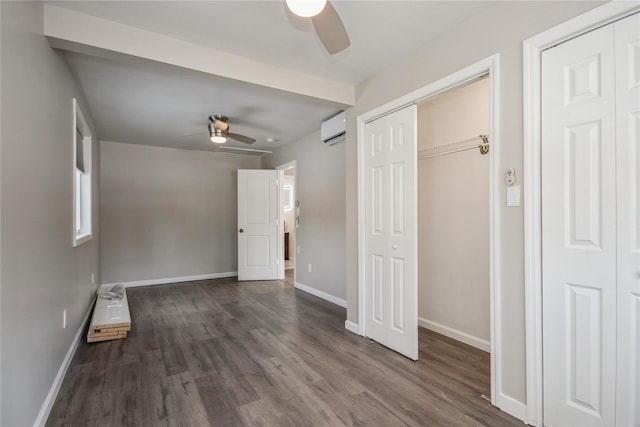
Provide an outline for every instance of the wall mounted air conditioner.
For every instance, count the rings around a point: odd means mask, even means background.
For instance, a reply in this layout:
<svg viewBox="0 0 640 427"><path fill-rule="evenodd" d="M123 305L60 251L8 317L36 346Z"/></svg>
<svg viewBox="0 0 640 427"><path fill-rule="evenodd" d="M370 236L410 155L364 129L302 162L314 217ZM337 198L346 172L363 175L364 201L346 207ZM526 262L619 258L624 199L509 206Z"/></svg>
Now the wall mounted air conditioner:
<svg viewBox="0 0 640 427"><path fill-rule="evenodd" d="M322 142L328 145L334 145L338 143L343 142L345 138L346 124L346 117L345 112L342 112L321 124L321 138Z"/></svg>

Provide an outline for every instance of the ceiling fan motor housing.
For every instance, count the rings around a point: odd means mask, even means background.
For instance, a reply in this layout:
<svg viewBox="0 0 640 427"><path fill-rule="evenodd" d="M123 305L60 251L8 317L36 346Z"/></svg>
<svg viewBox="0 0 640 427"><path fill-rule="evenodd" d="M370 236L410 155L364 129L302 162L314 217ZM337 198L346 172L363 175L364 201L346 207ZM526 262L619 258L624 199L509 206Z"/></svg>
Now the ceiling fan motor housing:
<svg viewBox="0 0 640 427"><path fill-rule="evenodd" d="M210 121L208 125L209 133L211 141L215 143L224 143L228 137L228 126L226 129L222 129L216 126L216 120L226 122L227 117L223 116L209 116Z"/></svg>
<svg viewBox="0 0 640 427"><path fill-rule="evenodd" d="M228 117L223 115L211 115L213 116L209 116L209 120L214 123L215 123L216 120L226 123L228 122Z"/></svg>

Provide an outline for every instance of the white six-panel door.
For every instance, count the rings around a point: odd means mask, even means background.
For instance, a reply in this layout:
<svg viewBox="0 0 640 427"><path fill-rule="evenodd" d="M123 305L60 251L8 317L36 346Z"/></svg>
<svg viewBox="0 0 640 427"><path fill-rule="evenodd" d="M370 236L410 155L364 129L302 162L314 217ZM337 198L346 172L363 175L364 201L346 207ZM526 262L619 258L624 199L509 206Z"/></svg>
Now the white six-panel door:
<svg viewBox="0 0 640 427"><path fill-rule="evenodd" d="M386 346L414 360L418 359L417 288L417 228L416 207L417 195L415 186L416 162L416 106L410 106L366 124L365 129L364 164L365 200L365 245L363 253L365 260L365 327L366 335Z"/></svg>
<svg viewBox="0 0 640 427"><path fill-rule="evenodd" d="M542 232L544 423L548 426L638 425L638 415L638 338L640 315L640 258L638 250L638 132L638 76L640 72L637 16L597 29L542 53Z"/></svg>
<svg viewBox="0 0 640 427"><path fill-rule="evenodd" d="M617 381L617 411L616 424L622 426L640 426L640 172L640 13L615 23L616 94L617 186L617 233L618 249L617 254L618 312Z"/></svg>
<svg viewBox="0 0 640 427"><path fill-rule="evenodd" d="M615 414L616 279L615 176L615 107L613 27L604 27L543 52L542 133L542 197L543 309L544 420L547 426L588 425L613 426Z"/></svg>
<svg viewBox="0 0 640 427"><path fill-rule="evenodd" d="M278 276L278 214L277 183L278 171L272 170L238 170L238 280L276 280Z"/></svg>

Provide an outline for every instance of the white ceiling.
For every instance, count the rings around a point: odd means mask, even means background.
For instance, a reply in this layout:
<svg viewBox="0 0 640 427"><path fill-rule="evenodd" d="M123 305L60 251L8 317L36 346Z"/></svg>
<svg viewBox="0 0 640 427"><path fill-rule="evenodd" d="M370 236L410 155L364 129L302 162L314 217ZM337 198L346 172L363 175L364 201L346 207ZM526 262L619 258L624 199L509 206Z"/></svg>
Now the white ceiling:
<svg viewBox="0 0 640 427"><path fill-rule="evenodd" d="M156 62L123 56L116 59L109 59L70 52L66 52L68 60L84 92L101 140L198 150L211 150L217 147L209 143L207 125L209 115L220 114L229 116L230 131L257 139L256 144L248 145L230 140L226 145L271 150L302 137L319 128L319 123L335 114L338 110L326 102L264 87L239 82ZM276 138L278 142L267 142L266 138Z"/></svg>
<svg viewBox="0 0 640 427"><path fill-rule="evenodd" d="M423 1L332 1L351 38L351 47L339 54L330 57L317 38L309 19L294 17L287 9L283 0L272 1L54 1L54 5L185 41L193 44L231 53L264 63L355 85L421 46L448 27L465 19L486 6L487 2ZM340 106L308 97L301 96L126 56L102 58L67 52L69 62L85 93L101 137L107 140L193 149L208 149L206 136L181 138L184 134L206 132L207 116L211 114L229 115L232 131L259 139L252 148L272 149L279 145L263 141L268 137L280 139L279 144L288 143L319 128L320 122L338 111Z"/></svg>

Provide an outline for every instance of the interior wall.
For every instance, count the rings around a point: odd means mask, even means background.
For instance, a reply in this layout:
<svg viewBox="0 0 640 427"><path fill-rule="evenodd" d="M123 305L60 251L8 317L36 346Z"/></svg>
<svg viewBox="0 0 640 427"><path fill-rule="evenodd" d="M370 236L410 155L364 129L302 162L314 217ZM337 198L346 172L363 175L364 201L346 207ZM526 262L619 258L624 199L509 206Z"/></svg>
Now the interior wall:
<svg viewBox="0 0 640 427"><path fill-rule="evenodd" d="M285 171L284 182L285 185L291 185L293 194L292 207L290 210L284 210L285 232L289 232L289 260L294 260L295 258L296 237L295 220L295 177L287 174L288 170ZM292 174L295 168L291 168Z"/></svg>
<svg viewBox="0 0 640 427"><path fill-rule="evenodd" d="M359 115L427 85L494 54L500 55L497 83L499 87L498 116L502 147L498 164L500 169L515 167L518 183L522 186L523 142L523 118L522 41L597 6L603 2L580 1L548 2L495 2L486 9L450 28L421 48L358 85L356 106L347 111L347 135L345 148L347 221L347 319L356 324L359 320L358 277L357 136L356 120ZM509 400L511 407L519 406L522 413L526 399L525 368L524 273L524 248L523 211L521 207L506 207L505 186L501 181L496 194L500 202L501 234L500 249L501 269L495 273L500 284L502 321L499 331L502 337L500 384L499 389Z"/></svg>
<svg viewBox="0 0 640 427"><path fill-rule="evenodd" d="M453 337L468 336L474 344L486 349L490 343L489 206L489 156L480 154L478 149L418 160L418 314L421 325ZM418 105L418 150L467 139L489 133L489 79L485 79L454 90Z"/></svg>
<svg viewBox="0 0 640 427"><path fill-rule="evenodd" d="M95 272L98 284L100 233L98 209L99 147L89 111L62 55L51 49L43 34L43 6L41 2L3 2L0 26L1 36L1 151L1 275L1 388L2 394L0 426L33 425L86 313L89 309L96 291L91 276ZM78 98L94 135L93 158L93 239L75 248L71 246L74 226L73 193L73 139L74 133L72 100ZM68 323L65 330L62 326L63 312L68 309Z"/></svg>
<svg viewBox="0 0 640 427"><path fill-rule="evenodd" d="M296 255L296 281L301 284L310 287L339 299L345 300L345 274L346 269L345 252L345 188L344 145L327 146L321 142L319 130L277 150L273 154L263 157L263 167L271 169L296 159L296 196L300 203L300 224L297 230L297 244L300 248L300 253ZM308 264L312 264L312 272L308 271Z"/></svg>
<svg viewBox="0 0 640 427"><path fill-rule="evenodd" d="M101 179L102 253L102 283L115 283L237 272L237 169L260 169L261 158L255 156L165 148L103 141L101 145L102 151Z"/></svg>

